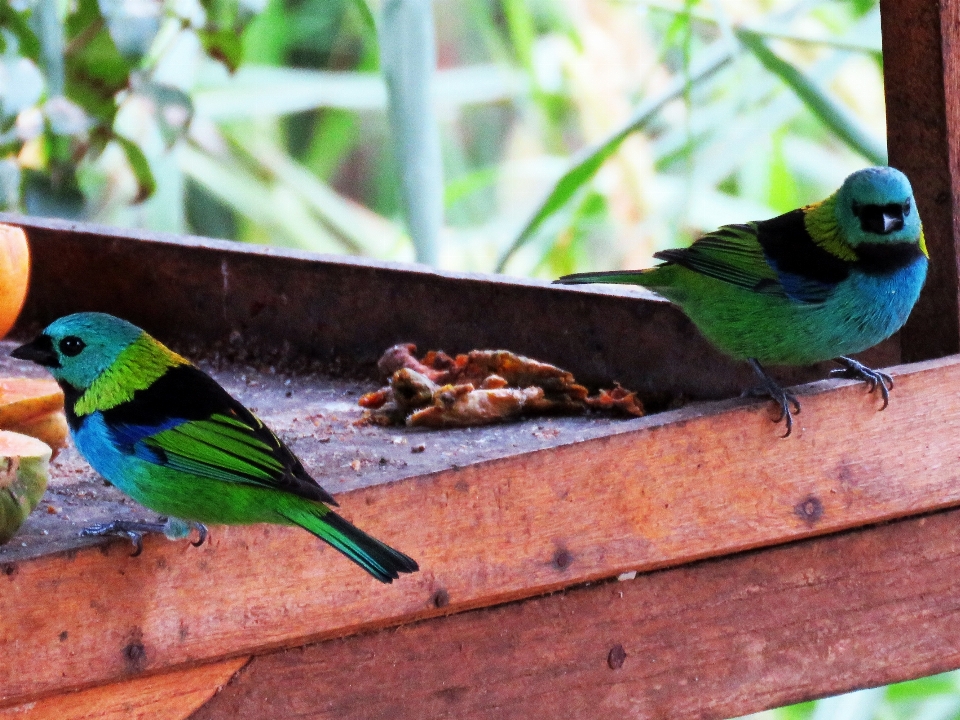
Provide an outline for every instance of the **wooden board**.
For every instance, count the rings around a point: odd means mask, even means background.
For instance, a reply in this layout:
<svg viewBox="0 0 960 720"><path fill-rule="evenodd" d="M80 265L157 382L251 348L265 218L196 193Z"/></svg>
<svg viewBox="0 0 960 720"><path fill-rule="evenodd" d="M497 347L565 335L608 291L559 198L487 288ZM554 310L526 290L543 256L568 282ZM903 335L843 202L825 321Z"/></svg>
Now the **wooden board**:
<svg viewBox="0 0 960 720"><path fill-rule="evenodd" d="M960 58L960 0L880 0L883 44L889 163L905 172L911 180L923 222L931 262L926 286L901 335L904 350L903 361L910 362L960 352L960 300L958 296L958 239L960 235Z"/></svg>
<svg viewBox="0 0 960 720"><path fill-rule="evenodd" d="M638 576L635 580L600 584L547 597L255 658L233 682L190 718L194 720L329 718L340 720L502 720L538 718L621 720L629 718L722 719L798 701L950 670L960 666L960 509L934 515Z"/></svg>
<svg viewBox="0 0 960 720"><path fill-rule="evenodd" d="M32 332L64 314L84 310L111 312L138 324L191 357L216 353L261 364L308 364L348 371L370 370L385 349L398 342L416 342L422 351L439 348L451 353L503 348L559 365L590 385L620 382L663 406L681 398L713 399L734 396L755 382L751 369L716 352L677 308L638 288L578 288L554 286L542 281L464 274L342 256L326 256L236 243L108 228L63 221L21 217L0 213L0 221L22 225L29 239L33 258L30 295L14 333ZM895 338L868 352L868 364L893 365L901 359ZM825 376L827 364L816 368L789 368L778 372L792 384ZM90 284L89 278L102 276L104 266L111 269L109 282Z"/></svg>
<svg viewBox="0 0 960 720"><path fill-rule="evenodd" d="M0 709L0 720L183 720L207 701L239 670L246 664L248 658L236 658L230 660L168 673L132 679L128 681L50 697L20 705Z"/></svg>
<svg viewBox="0 0 960 720"><path fill-rule="evenodd" d="M803 411L792 439L781 440L767 403L739 400L698 406L625 423L593 439L364 488L341 496L346 515L370 532L416 556L422 571L390 586L380 585L303 531L270 526L215 529L211 543L201 548L150 538L142 557L130 558L128 545L117 543L45 556L0 567L0 686L5 705L68 688L103 683L171 667L291 645L532 596L635 569L647 570L815 535L960 503L958 448L960 433L960 358L954 357L901 369L890 407L880 414L878 399L855 382L802 388ZM58 612L48 609L54 596ZM18 668L34 668L27 677Z"/></svg>

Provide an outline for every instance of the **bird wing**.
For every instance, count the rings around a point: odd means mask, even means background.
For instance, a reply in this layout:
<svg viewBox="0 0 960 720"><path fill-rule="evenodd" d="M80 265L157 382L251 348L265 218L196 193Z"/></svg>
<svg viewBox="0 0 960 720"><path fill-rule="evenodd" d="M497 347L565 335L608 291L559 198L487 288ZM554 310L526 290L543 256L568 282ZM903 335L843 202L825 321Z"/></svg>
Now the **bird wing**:
<svg viewBox="0 0 960 720"><path fill-rule="evenodd" d="M762 247L759 242L756 222L724 226L701 237L688 248L667 250L656 253L654 257L686 268L700 274L750 290L758 292L781 294L777 273L767 261Z"/></svg>
<svg viewBox="0 0 960 720"><path fill-rule="evenodd" d="M150 463L214 480L261 486L286 491L305 498L336 505L335 500L308 474L299 460L269 428L207 375L193 365L180 365L169 370L147 389L137 391L132 399L101 413L117 445L124 451Z"/></svg>
<svg viewBox="0 0 960 720"><path fill-rule="evenodd" d="M803 210L796 210L770 220L725 226L703 236L688 248L658 252L654 257L754 292L778 296L801 302L814 304L823 302L831 295L837 284L848 276L851 263L838 257L814 242L805 226Z"/></svg>

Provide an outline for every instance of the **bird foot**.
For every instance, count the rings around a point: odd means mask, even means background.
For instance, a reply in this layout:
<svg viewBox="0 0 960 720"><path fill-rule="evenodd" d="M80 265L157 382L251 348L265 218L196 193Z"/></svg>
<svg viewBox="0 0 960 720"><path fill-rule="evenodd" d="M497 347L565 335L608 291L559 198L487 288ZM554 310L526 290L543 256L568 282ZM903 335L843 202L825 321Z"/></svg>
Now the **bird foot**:
<svg viewBox="0 0 960 720"><path fill-rule="evenodd" d="M879 388L883 400L883 404L880 410L885 410L889 403L889 391L893 389L894 382L891 376L881 371L874 370L849 357L838 357L834 361L844 366L843 369L831 371L829 376L863 381L868 384L871 394Z"/></svg>
<svg viewBox="0 0 960 720"><path fill-rule="evenodd" d="M743 394L753 397L766 397L772 399L779 407L780 412L773 422L785 421L786 431L781 437L785 438L791 436L793 425L793 414L800 414L801 406L796 396L791 392L783 388L768 375L757 360L750 358L749 363L760 378L762 383L761 387L748 390Z"/></svg>
<svg viewBox="0 0 960 720"><path fill-rule="evenodd" d="M196 528L198 532L198 540L190 544L197 548L206 541L208 536L208 531L205 525L195 522L172 518L156 523L137 521L117 520L84 528L79 534L83 537L107 537L114 536L127 538L133 544L134 550L130 557L138 557L143 551L143 535L149 533L161 533L171 539L178 539L188 537L192 529Z"/></svg>
<svg viewBox="0 0 960 720"><path fill-rule="evenodd" d="M83 529L79 534L83 537L107 537L111 536L124 537L131 541L134 547L131 557L139 556L142 552L143 548L142 540L145 533L164 533L165 523L153 523L132 521L116 520L111 522L91 526Z"/></svg>

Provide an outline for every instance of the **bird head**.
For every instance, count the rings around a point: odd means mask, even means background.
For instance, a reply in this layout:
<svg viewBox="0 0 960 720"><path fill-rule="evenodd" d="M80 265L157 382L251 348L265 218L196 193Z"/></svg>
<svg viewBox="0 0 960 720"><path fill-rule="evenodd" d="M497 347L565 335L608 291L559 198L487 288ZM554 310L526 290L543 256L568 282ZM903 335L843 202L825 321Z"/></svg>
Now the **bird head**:
<svg viewBox="0 0 960 720"><path fill-rule="evenodd" d="M13 357L34 362L48 369L58 382L65 383L80 391L84 391L106 370L111 367L121 353L143 335L143 331L131 323L105 313L77 313L60 318L48 326L32 341L10 352Z"/></svg>
<svg viewBox="0 0 960 720"><path fill-rule="evenodd" d="M837 193L835 211L845 239L853 248L863 244L873 244L917 242L921 234L921 225L910 182L904 174L895 168L883 166L864 169L849 175Z"/></svg>

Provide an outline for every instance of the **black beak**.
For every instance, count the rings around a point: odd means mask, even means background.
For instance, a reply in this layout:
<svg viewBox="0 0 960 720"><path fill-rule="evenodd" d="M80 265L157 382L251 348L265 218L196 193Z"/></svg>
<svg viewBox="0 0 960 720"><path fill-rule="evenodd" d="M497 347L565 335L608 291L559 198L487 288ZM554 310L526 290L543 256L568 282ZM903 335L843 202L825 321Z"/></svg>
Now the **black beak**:
<svg viewBox="0 0 960 720"><path fill-rule="evenodd" d="M30 361L43 366L56 368L61 366L58 355L54 349L51 337L45 334L41 334L32 341L15 349L11 352L11 356L18 359Z"/></svg>

